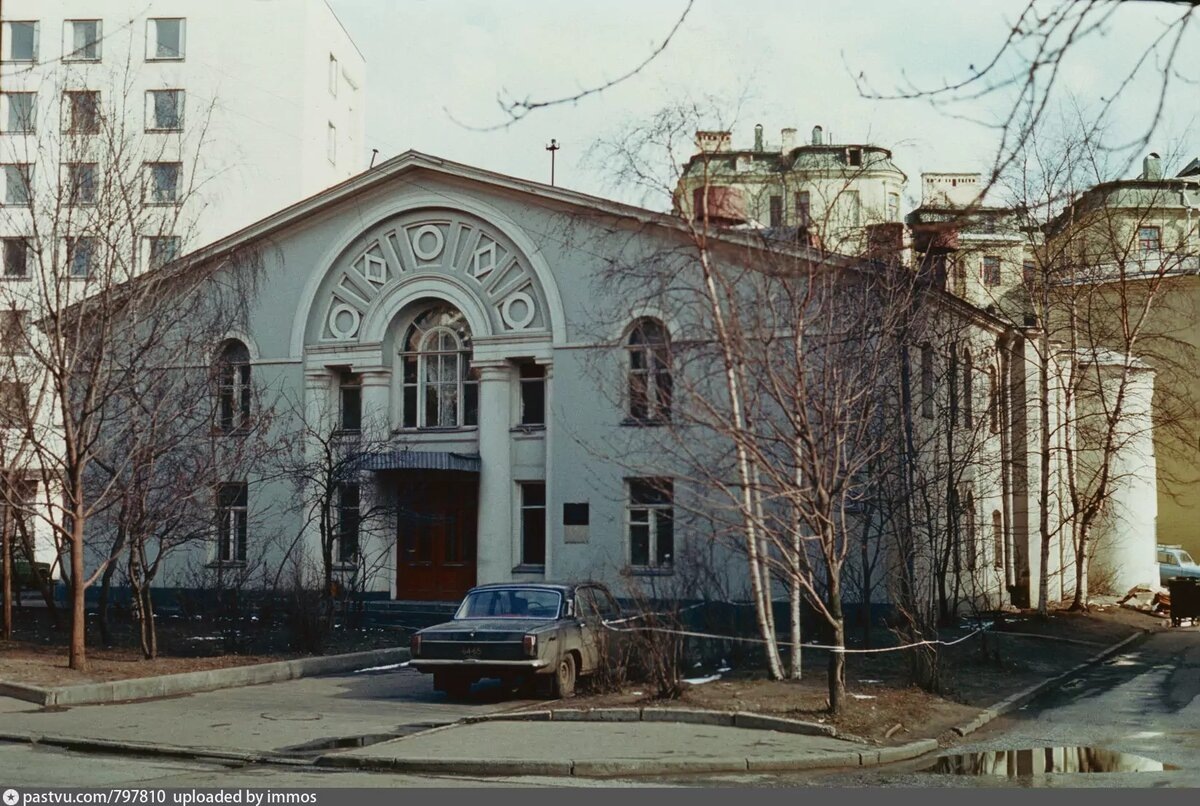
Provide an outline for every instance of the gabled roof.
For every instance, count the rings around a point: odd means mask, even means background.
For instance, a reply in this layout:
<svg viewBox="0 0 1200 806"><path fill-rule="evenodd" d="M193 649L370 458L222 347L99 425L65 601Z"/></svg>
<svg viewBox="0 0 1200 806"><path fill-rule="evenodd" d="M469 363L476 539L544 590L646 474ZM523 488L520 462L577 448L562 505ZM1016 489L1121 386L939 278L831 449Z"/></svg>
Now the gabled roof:
<svg viewBox="0 0 1200 806"><path fill-rule="evenodd" d="M576 207L682 232L686 231L686 224L679 217L559 187L515 177L409 150L353 177L257 221L242 229L179 258L173 266L193 264L222 256L248 243L273 234L324 210L414 171L423 170L537 197L546 202ZM753 233L730 231L706 232L707 239L753 248L762 248L762 240ZM838 256L813 253L812 258L837 262Z"/></svg>

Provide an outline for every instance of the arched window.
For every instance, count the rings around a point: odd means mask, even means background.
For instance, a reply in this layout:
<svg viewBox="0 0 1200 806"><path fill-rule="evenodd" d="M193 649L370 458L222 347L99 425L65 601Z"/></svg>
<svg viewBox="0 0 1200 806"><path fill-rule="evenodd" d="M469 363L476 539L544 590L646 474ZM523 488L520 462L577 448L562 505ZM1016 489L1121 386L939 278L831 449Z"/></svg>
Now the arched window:
<svg viewBox="0 0 1200 806"><path fill-rule="evenodd" d="M989 367L987 371L988 377L988 406L989 428L992 433L999 433L1000 429L1000 391L996 371L994 367Z"/></svg>
<svg viewBox="0 0 1200 806"><path fill-rule="evenodd" d="M220 430L227 433L243 429L249 425L251 405L251 375L250 354L246 345L238 339L230 339L223 343L218 356L216 369L218 392L217 423Z"/></svg>
<svg viewBox="0 0 1200 806"><path fill-rule="evenodd" d="M993 563L995 568L1000 569L1005 568L1005 549L1006 549L1001 512L995 509L992 513L992 524L994 551Z"/></svg>
<svg viewBox="0 0 1200 806"><path fill-rule="evenodd" d="M460 311L447 305L437 305L418 315L406 332L401 350L402 370L402 423L405 428L443 429L478 425L478 372L470 368L471 350L471 334L469 326Z"/></svg>
<svg viewBox="0 0 1200 806"><path fill-rule="evenodd" d="M670 418L672 390L669 337L666 329L660 321L644 317L635 323L626 342L629 355L628 372L628 413L631 420L642 423L662 422Z"/></svg>

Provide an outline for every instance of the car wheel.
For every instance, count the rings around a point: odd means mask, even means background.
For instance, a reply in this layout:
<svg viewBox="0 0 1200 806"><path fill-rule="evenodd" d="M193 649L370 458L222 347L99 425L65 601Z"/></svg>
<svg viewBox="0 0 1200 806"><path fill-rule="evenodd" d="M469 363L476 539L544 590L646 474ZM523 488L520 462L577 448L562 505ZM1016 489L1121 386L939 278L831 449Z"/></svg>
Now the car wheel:
<svg viewBox="0 0 1200 806"><path fill-rule="evenodd" d="M560 658L558 666L552 680L551 693L554 698L565 699L574 696L576 684L576 669L574 656L568 652Z"/></svg>

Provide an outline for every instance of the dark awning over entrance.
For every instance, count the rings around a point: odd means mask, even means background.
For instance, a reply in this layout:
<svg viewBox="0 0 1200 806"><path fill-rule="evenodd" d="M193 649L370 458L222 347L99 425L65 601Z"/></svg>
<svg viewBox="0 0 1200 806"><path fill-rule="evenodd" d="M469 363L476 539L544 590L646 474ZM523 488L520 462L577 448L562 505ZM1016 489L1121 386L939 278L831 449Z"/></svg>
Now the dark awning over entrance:
<svg viewBox="0 0 1200 806"><path fill-rule="evenodd" d="M404 450L395 450L361 454L360 469L370 471L425 470L457 471L479 473L481 468L481 457L476 454Z"/></svg>

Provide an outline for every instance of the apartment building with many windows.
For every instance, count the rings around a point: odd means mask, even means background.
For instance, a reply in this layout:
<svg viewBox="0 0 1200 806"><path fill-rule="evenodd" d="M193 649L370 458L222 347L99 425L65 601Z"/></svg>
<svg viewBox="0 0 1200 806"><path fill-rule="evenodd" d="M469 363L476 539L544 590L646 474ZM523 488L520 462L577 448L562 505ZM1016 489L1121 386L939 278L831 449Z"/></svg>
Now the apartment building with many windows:
<svg viewBox="0 0 1200 806"><path fill-rule="evenodd" d="M29 448L41 429L59 428L58 391L47 378L62 370L37 344L42 334L32 324L82 298L103 294L131 277L232 233L267 214L333 186L368 167L362 145L365 98L365 60L325 0L5 0L0 13L0 409L0 462L5 480L48 479L47 456ZM36 526L39 560L53 557L55 519L42 517ZM53 507L52 482L23 485Z"/></svg>

